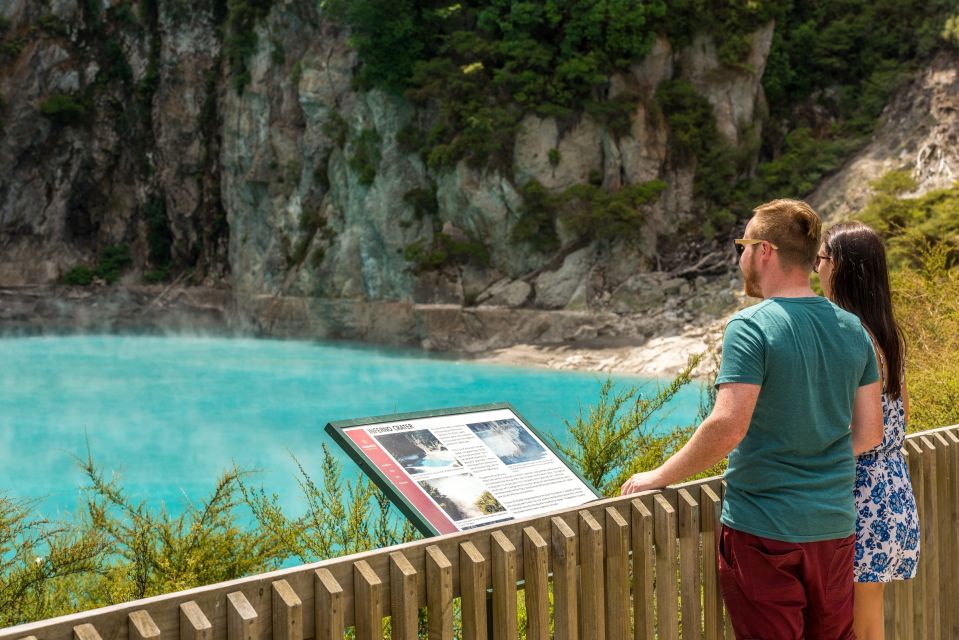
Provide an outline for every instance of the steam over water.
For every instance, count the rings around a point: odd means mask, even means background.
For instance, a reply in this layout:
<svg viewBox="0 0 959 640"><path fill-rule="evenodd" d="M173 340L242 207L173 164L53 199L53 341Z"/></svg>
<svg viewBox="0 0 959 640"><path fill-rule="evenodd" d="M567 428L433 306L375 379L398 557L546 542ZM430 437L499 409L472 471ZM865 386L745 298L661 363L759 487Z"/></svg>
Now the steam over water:
<svg viewBox="0 0 959 640"><path fill-rule="evenodd" d="M321 443L329 443L352 477L360 472L322 432L327 421L508 400L540 431L562 436L565 421L596 401L604 374L559 372L429 358L420 353L350 345L272 340L171 337L74 336L0 339L0 493L19 498L41 498L44 515L75 510L84 480L74 457L85 458L87 447L106 476L116 472L130 495L178 512L185 499L198 500L208 497L220 472L234 465L259 471L252 482L280 495L283 506L293 513L301 512L293 453L314 478L320 478ZM660 429L694 422L700 389L692 384L676 398ZM655 386L655 382L617 376L621 384Z"/></svg>

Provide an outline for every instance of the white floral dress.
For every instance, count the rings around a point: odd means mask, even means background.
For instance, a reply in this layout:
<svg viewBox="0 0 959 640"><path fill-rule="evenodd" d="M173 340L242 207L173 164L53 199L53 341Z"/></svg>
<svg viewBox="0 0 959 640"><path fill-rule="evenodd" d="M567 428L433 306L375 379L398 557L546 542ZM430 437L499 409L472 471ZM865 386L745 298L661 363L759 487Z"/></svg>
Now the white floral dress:
<svg viewBox="0 0 959 640"><path fill-rule="evenodd" d="M891 394L883 392L882 399L884 434L882 444L857 457L855 489L855 500L857 511L854 578L856 582L886 582L913 578L916 573L920 547L919 522L915 500L905 460L901 450L905 435L905 410L902 398L893 399ZM880 371L884 370L884 363L880 362Z"/></svg>

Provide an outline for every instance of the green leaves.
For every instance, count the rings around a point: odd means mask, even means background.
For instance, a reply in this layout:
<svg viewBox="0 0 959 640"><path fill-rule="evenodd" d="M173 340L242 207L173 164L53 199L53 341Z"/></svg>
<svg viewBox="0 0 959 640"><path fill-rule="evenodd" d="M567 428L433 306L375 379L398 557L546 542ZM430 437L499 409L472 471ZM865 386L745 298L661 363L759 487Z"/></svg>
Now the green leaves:
<svg viewBox="0 0 959 640"><path fill-rule="evenodd" d="M691 436L692 428L657 434L653 419L681 389L692 381L692 372L702 359L702 355L691 357L686 366L669 384L646 396L637 386L618 390L609 377L602 384L596 404L581 409L579 415L566 423L569 436L565 442L550 435L552 443L580 472L587 481L607 496L617 495L622 484L629 476L638 471L653 469L661 464Z"/></svg>
<svg viewBox="0 0 959 640"><path fill-rule="evenodd" d="M40 112L54 123L60 126L74 126L84 124L92 108L85 99L63 94L56 94L44 100L40 105Z"/></svg>
<svg viewBox="0 0 959 640"><path fill-rule="evenodd" d="M662 15L666 5L661 1L638 3L625 0L552 0L548 2L489 0L479 3L431 9L406 0L398 3L381 0L360 0L337 4L333 13L351 27L352 37L363 64L360 73L361 84L396 91L404 89L413 101L438 106L439 120L425 154L433 168L447 167L464 158L474 167L508 167L518 124L527 111L549 116L566 115L581 109L587 100L603 103L596 94L606 83L611 72L643 56L652 46L654 32L649 19ZM627 127L618 126L617 135Z"/></svg>
<svg viewBox="0 0 959 640"><path fill-rule="evenodd" d="M99 559L105 546L105 541L99 532L88 530L77 531L75 527L39 519L34 514L36 503L0 496L0 628L26 622L64 610L56 608L55 594L58 584L84 573L95 571L100 567Z"/></svg>

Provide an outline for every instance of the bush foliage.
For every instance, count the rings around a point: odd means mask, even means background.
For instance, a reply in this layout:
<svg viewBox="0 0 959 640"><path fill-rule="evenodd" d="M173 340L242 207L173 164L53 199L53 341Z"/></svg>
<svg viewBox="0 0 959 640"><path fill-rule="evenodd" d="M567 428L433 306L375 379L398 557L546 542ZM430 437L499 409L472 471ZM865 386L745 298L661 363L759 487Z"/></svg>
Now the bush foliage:
<svg viewBox="0 0 959 640"><path fill-rule="evenodd" d="M79 125L85 122L90 111L90 107L82 100L70 95L58 94L45 99L40 105L40 112L57 125L64 126Z"/></svg>
<svg viewBox="0 0 959 640"><path fill-rule="evenodd" d="M917 186L909 172L889 172L872 184L876 194L858 218L877 229L886 239L891 270L895 310L907 343L906 376L910 399L910 432L959 423L959 182L950 188L934 190L917 197L908 196Z"/></svg>
<svg viewBox="0 0 959 640"><path fill-rule="evenodd" d="M115 284L121 276L133 263L128 247L124 245L108 245L100 253L97 264L92 268L80 265L73 268L63 276L62 283L70 285L91 285L97 278L108 284Z"/></svg>
<svg viewBox="0 0 959 640"><path fill-rule="evenodd" d="M547 2L484 0L456 4L399 2L386 9L383 0L328 0L324 5L328 14L348 25L361 60L360 85L404 93L432 114L429 121L402 133L402 147L422 154L432 168L441 169L464 159L474 167L495 167L509 174L515 137L525 115L558 116L562 127L587 113L615 136L628 136L638 97L627 92L611 93L611 77L647 55L656 36L665 35L675 51L692 43L695 37L709 33L717 44L720 62L733 72L755 72L749 65L754 31L774 23L773 41L762 78L770 114L761 131L745 131L736 148L717 130L712 105L685 80L666 81L657 89L656 100L669 133L672 160L695 170L694 230L709 239L727 233L757 202L775 197L802 197L866 139L891 91L940 45L954 37L956 17L951 1L843 0L827 3L796 3L778 0L720 4L703 0L637 3L620 0L551 0ZM560 213L537 188L522 187L528 199L524 216L513 235L546 251L558 249L554 225Z"/></svg>

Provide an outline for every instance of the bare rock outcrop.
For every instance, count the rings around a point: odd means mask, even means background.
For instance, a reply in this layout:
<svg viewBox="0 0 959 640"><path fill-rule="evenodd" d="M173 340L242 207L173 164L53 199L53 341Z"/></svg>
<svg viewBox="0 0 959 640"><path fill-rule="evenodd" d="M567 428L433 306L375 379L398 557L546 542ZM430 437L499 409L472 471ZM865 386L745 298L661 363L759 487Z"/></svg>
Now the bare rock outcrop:
<svg viewBox="0 0 959 640"><path fill-rule="evenodd" d="M850 217L862 209L874 195L870 183L889 171L910 170L918 185L913 197L935 189L949 187L959 179L959 51L943 51L904 89L896 94L883 113L881 123L868 144L845 164L840 171L821 182L808 201L828 220L836 221Z"/></svg>

